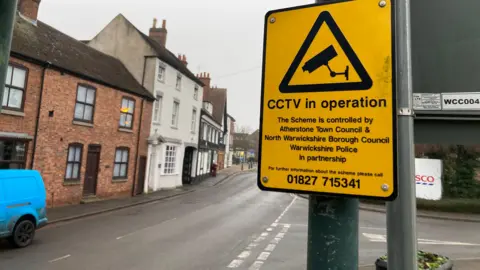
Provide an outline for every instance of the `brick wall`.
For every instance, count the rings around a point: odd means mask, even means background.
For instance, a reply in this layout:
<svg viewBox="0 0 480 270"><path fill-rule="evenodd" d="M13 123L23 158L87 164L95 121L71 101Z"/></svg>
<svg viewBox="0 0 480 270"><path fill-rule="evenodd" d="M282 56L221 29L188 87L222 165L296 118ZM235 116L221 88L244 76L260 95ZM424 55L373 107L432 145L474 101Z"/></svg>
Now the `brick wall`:
<svg viewBox="0 0 480 270"><path fill-rule="evenodd" d="M24 116L5 114L8 112L0 113L0 131L7 132L26 133L33 137L35 132L35 127L40 91L42 68L41 66L35 65L15 58L11 58L9 63L22 66L28 70L28 78L26 83L26 87L24 95ZM30 168L31 156L33 149L33 140L28 142L28 149L26 155L26 168Z"/></svg>
<svg viewBox="0 0 480 270"><path fill-rule="evenodd" d="M88 145L92 144L101 145L99 169L96 193L98 197L104 198L108 197L127 196L131 194L134 172L138 131L140 124L141 98L136 96L81 79L49 68L46 73L43 98L40 114L40 122L34 168L40 170L44 179L47 192L47 202L50 207L62 205L79 203L83 194L83 185L87 162ZM93 127L78 125L73 123L74 110L78 82L96 87L96 97ZM83 143L80 175L80 181L67 184L64 181L68 148L69 143ZM129 147L128 179L117 181L112 180L114 157L116 147ZM118 127L122 97L128 97L135 100L134 124L132 132L119 131ZM142 152L146 155L146 134L148 133L151 116L151 103L145 102L144 119L143 126L146 131L142 132L140 145ZM53 117L49 116L49 112L53 112ZM148 128L145 128L146 124L148 121Z"/></svg>

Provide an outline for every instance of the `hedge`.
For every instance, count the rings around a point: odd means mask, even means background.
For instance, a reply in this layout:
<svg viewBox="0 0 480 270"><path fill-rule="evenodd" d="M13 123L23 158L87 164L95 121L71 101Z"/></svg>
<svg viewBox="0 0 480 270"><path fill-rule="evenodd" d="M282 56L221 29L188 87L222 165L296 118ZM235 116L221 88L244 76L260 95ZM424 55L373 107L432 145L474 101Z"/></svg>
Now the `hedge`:
<svg viewBox="0 0 480 270"><path fill-rule="evenodd" d="M477 169L480 168L480 152L476 151L473 147L468 147L461 145L450 145L448 146L442 146L425 153L423 157L443 160L443 175L442 179L443 193L443 198L460 198L464 199L469 198L476 198L480 199L480 182L476 179Z"/></svg>

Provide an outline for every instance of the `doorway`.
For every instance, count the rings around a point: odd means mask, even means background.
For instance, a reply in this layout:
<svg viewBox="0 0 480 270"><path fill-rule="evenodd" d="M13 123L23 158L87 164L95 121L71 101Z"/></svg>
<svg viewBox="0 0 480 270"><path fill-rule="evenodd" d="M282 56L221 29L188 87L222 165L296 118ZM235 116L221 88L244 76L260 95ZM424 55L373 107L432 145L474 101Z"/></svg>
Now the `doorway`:
<svg viewBox="0 0 480 270"><path fill-rule="evenodd" d="M182 182L184 184L191 184L192 182L192 178L191 176L192 172L194 147L186 147L185 150L184 160L183 163Z"/></svg>
<svg viewBox="0 0 480 270"><path fill-rule="evenodd" d="M146 170L147 157L145 156L140 156L139 161L139 168L137 184L136 193L134 194L138 195L142 194L144 191L145 180Z"/></svg>
<svg viewBox="0 0 480 270"><path fill-rule="evenodd" d="M89 145L88 147L87 162L85 175L85 179L83 189L83 196L95 195L96 193L97 181L99 169L100 154L101 150L101 145Z"/></svg>

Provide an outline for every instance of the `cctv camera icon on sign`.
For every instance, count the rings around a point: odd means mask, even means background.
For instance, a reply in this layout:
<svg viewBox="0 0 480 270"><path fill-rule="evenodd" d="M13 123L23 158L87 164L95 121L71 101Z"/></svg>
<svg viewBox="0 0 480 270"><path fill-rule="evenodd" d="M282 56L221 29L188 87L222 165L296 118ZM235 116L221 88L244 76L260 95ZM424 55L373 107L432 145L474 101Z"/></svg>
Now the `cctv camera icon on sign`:
<svg viewBox="0 0 480 270"><path fill-rule="evenodd" d="M349 77L349 67L347 64L345 71L340 73L332 70L329 65L329 61L333 59L338 56L338 55L333 45L331 45L306 62L302 69L304 72L307 71L311 73L323 66L326 66L328 69L332 78L337 76L338 75L344 75L347 81L348 81Z"/></svg>

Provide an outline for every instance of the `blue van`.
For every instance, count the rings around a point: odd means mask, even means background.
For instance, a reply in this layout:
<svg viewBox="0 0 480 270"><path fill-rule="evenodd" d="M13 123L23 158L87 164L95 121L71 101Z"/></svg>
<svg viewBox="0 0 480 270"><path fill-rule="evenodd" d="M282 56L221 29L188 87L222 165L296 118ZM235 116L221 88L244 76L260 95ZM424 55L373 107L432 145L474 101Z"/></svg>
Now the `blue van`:
<svg viewBox="0 0 480 270"><path fill-rule="evenodd" d="M39 172L34 170L0 170L0 238L7 238L13 246L21 248L28 246L32 241L34 237L36 229L46 225L47 221L46 212L46 193L43 181Z"/></svg>

